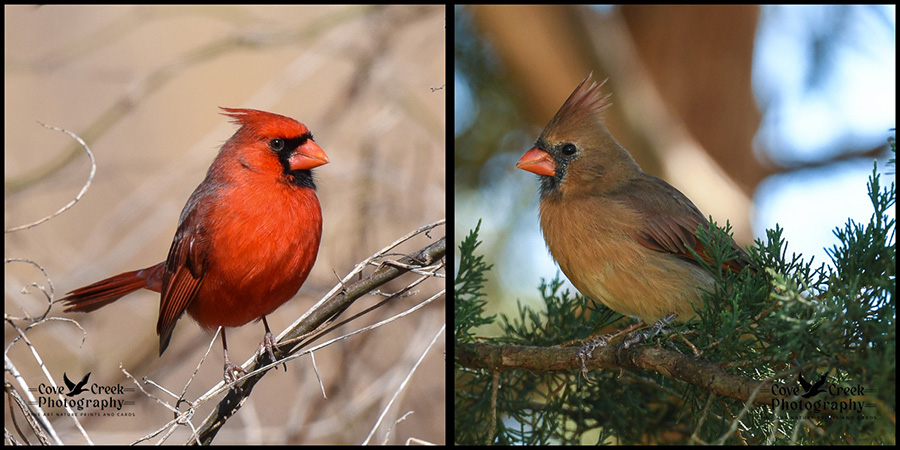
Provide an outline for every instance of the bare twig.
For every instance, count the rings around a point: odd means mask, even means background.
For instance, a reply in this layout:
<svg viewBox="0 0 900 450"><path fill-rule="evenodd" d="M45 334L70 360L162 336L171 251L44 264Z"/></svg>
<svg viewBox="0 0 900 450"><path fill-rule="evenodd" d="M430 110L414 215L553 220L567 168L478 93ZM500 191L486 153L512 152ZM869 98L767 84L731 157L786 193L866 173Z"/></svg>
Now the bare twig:
<svg viewBox="0 0 900 450"><path fill-rule="evenodd" d="M91 165L91 170L88 178L80 191L75 198L56 212L37 221L9 229L4 232L9 233L34 227L51 219L69 209L82 198L92 183L96 172L96 164L94 156L88 145L77 135L71 131L39 122L43 126L52 130L63 132L71 137L78 142L80 146L84 149L90 159Z"/></svg>
<svg viewBox="0 0 900 450"><path fill-rule="evenodd" d="M362 445L367 445L384 418L391 406L405 387L409 380L431 348L435 345L439 337L443 335L446 325L445 323L432 340L415 364L410 370L405 378L395 392L377 420L369 434L363 442Z"/></svg>
<svg viewBox="0 0 900 450"><path fill-rule="evenodd" d="M277 338L278 348L275 353L277 361L264 367L258 367L255 357L242 365L247 374L237 382L238 389L231 389L199 427L195 436L190 439L189 444L210 444L226 421L237 412L249 396L255 386L270 368L282 363L286 359L293 359L301 357L300 350L322 335L322 330L329 325L355 301L376 288L410 271L408 268L386 265L359 281L352 283L347 283L365 268L370 262L380 258L395 247L417 235L425 233L445 223L443 219L411 232L360 263L346 276L321 300ZM444 258L446 251L445 236L435 242L398 260L403 266L415 266L420 270ZM431 297L401 314L306 350L304 353L313 351L337 341L382 325L408 314L443 296L444 289ZM384 302L397 298L419 283L435 275L436 270L444 268L441 264L434 267L432 273L427 273ZM198 404L209 400L227 388L222 381L193 403Z"/></svg>

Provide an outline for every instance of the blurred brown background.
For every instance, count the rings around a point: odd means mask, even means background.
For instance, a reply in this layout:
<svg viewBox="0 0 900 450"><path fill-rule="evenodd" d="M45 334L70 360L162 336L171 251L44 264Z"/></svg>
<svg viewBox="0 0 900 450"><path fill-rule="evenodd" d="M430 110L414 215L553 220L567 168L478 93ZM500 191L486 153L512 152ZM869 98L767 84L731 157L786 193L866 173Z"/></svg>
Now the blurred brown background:
<svg viewBox="0 0 900 450"><path fill-rule="evenodd" d="M546 124L578 83L593 71L596 82L608 79L604 90L613 94L608 114L609 128L618 141L629 150L645 171L665 178L691 198L703 211L723 220L730 219L741 242L750 242L749 194L767 172L751 152L751 141L761 118L753 100L750 81L753 41L759 12L757 7L624 6L608 16L590 13L583 7L550 5L509 6L503 5L477 5L468 9L475 24L493 48L506 73L523 99L524 115L535 123Z"/></svg>
<svg viewBox="0 0 900 450"><path fill-rule="evenodd" d="M5 234L6 257L26 258L41 264L51 278L56 296L104 277L154 264L165 258L184 202L203 178L220 145L236 130L218 111L217 106L257 108L289 116L307 124L332 163L315 170L325 229L317 264L297 297L267 318L276 334L296 319L357 263L411 230L445 217L445 91L445 6L323 6L5 7L5 229L50 215L77 195L89 172L88 158L63 134L42 128L37 121L69 129L87 140L97 159L97 173L88 194L71 210L33 229ZM388 400L445 320L443 299L407 318L316 352L316 361L328 398L323 399L308 357L289 364L289 371L269 374L256 388L249 401L221 432L215 444L355 444L363 441ZM92 372L90 382L133 386L119 371L119 362L137 377L146 376L176 391L182 387L211 339L186 317L180 321L167 353L159 358L155 328L159 294L144 291L91 314L65 314L55 305L49 315L77 319L87 335L68 322L50 321L27 333L58 383ZM375 435L372 442L405 443L409 437L444 443L444 337L440 337ZM95 443L129 444L172 418L172 413L139 393L130 418L80 418ZM22 295L22 285L46 283L40 271L23 264L6 264L5 312L10 315L40 314L47 307L40 294ZM228 333L232 358L243 363L255 351L264 330L255 322ZM417 294L343 329L349 331L394 314L442 289L443 281L423 285ZM194 398L222 378L220 342L187 393ZM36 384L47 381L21 341L9 353L26 379ZM64 443L83 443L70 418L56 417L52 420ZM166 443L186 442L189 430L183 426ZM407 253L431 243L425 238L401 248ZM214 405L207 403L195 416L198 423ZM4 336L7 345L15 335L8 325ZM398 424L393 423L410 410L415 412ZM359 302L371 306L374 297ZM431 237L445 234L441 227Z"/></svg>
<svg viewBox="0 0 900 450"><path fill-rule="evenodd" d="M819 263L831 261L823 249L837 243L832 230L850 219L867 221L872 209L865 188L875 158L889 177L887 139L895 125L895 40L893 7L878 5L771 6L717 5L458 5L454 7L455 44L454 197L455 242L460 242L481 220L479 253L494 267L486 283L488 313L517 311L517 300L539 307L536 289L541 279L549 280L560 272L548 254L538 224L536 177L513 167L572 91L590 72L611 97L606 114L609 129L646 172L664 179L688 196L704 214L710 215L722 226L728 220L740 245L749 245L779 223L791 250Z"/></svg>

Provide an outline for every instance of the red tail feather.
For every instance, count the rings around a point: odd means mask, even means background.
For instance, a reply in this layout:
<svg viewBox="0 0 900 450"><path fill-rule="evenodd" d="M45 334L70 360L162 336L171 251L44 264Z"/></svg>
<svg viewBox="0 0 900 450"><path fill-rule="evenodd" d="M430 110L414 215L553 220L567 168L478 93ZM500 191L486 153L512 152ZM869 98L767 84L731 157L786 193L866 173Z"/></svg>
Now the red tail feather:
<svg viewBox="0 0 900 450"><path fill-rule="evenodd" d="M90 312L112 303L128 294L143 288L158 292L161 290L161 278L165 264L160 264L136 271L126 272L69 292L66 297L59 300L67 305L65 312Z"/></svg>

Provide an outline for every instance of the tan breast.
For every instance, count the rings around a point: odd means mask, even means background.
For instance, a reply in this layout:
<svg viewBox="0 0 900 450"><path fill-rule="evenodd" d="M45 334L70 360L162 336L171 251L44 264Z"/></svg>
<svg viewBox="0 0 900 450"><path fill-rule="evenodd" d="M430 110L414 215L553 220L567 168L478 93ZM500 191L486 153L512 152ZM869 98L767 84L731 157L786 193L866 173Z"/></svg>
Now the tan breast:
<svg viewBox="0 0 900 450"><path fill-rule="evenodd" d="M711 289L714 280L698 266L670 254L649 249L635 242L627 231L630 224L641 224L642 220L638 213L609 198L588 197L576 198L569 196L563 206L549 197L542 200L540 209L542 230L550 252L568 278L581 293L616 311L651 323L670 313L678 313L678 320L685 320L694 315L692 304L701 305L701 288Z"/></svg>

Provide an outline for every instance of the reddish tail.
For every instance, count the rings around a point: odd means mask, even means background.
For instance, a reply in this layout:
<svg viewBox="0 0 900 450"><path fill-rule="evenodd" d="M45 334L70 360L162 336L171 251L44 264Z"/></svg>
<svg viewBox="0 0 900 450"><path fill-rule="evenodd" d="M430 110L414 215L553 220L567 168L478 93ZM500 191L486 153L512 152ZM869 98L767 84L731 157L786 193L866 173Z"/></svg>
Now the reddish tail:
<svg viewBox="0 0 900 450"><path fill-rule="evenodd" d="M123 273L72 291L59 301L66 303L66 312L91 312L115 301L128 294L143 288L160 292L162 276L164 269L164 262L141 270Z"/></svg>

